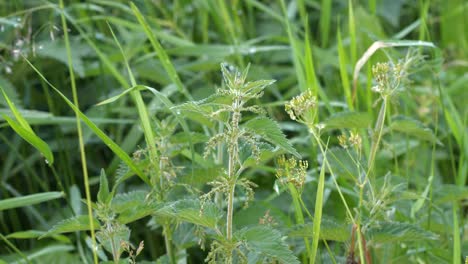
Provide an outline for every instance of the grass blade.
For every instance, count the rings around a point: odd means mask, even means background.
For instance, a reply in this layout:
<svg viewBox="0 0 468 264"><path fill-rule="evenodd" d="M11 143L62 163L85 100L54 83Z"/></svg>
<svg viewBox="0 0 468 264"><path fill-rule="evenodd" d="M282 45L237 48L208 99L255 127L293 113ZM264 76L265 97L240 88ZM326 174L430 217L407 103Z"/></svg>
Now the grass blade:
<svg viewBox="0 0 468 264"><path fill-rule="evenodd" d="M44 202L51 200L60 198L64 196L64 192L47 192L43 193L39 193L25 196L6 199L1 200L0 203L0 211L16 208L28 206Z"/></svg>
<svg viewBox="0 0 468 264"><path fill-rule="evenodd" d="M313 226L313 236L311 252L310 261L311 264L314 264L317 253L318 245L320 237L320 231L322 216L322 211L324 191L325 177L325 172L326 156L324 156L324 161L322 165L319 177L319 182L318 180L315 208Z"/></svg>
<svg viewBox="0 0 468 264"><path fill-rule="evenodd" d="M160 59L161 63L167 72L170 78L177 87L180 92L185 95L189 99L193 99L189 93L181 81L176 71L174 66L171 62L166 52L160 43L156 36L152 31L151 28L135 4L131 3L130 4L133 12L143 29Z"/></svg>

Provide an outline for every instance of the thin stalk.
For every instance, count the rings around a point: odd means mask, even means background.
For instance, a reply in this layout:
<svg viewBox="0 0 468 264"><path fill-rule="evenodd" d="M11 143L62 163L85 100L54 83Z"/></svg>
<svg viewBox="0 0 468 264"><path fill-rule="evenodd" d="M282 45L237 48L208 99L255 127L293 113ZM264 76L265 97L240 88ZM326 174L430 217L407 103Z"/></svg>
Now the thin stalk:
<svg viewBox="0 0 468 264"><path fill-rule="evenodd" d="M305 222L301 204L303 204L302 200L296 189L292 183L288 183L288 188L291 194L292 200L293 198L294 211L297 224L301 224L301 225L305 224ZM306 257L311 255L309 241L307 237L304 237L304 242L306 247L307 255L303 257Z"/></svg>
<svg viewBox="0 0 468 264"><path fill-rule="evenodd" d="M81 126L81 121L77 113L75 111L76 117L76 123L78 136L81 161L84 183L89 220L90 229L92 244L92 250L94 263L98 264L98 258L96 249L97 245L96 240L94 229L94 223L91 204L91 197L89 185L89 179L87 169L87 165L85 149L84 144L83 134ZM66 21L64 13L64 7L63 0L60 0L59 4L62 11L61 14L62 25L64 34L66 50L67 54L68 64L71 85L73 97L73 104L79 109L79 105L76 86L72 62L72 57L69 39L68 34L68 30Z"/></svg>
<svg viewBox="0 0 468 264"><path fill-rule="evenodd" d="M383 127L385 119L386 112L387 106L387 98L385 97L381 106L377 121L373 132L372 139L371 148L369 156L368 165L368 169L366 174L366 178L368 177L371 172L374 165L376 155L382 135Z"/></svg>
<svg viewBox="0 0 468 264"><path fill-rule="evenodd" d="M174 264L176 263L176 258L173 250L172 243L172 234L170 226L170 224L164 224L163 228L163 232L165 240L166 254L167 255L169 259L169 263Z"/></svg>
<svg viewBox="0 0 468 264"><path fill-rule="evenodd" d="M233 206L235 190L235 184L230 184L228 196L228 202L226 223L226 236L228 240L232 240L232 233L233 213Z"/></svg>

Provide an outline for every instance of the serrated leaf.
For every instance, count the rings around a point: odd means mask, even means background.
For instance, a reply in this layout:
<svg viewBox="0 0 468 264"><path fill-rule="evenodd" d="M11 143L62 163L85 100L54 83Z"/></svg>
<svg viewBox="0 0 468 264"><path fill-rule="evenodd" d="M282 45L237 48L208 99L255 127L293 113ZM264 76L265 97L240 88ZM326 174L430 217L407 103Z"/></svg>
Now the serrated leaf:
<svg viewBox="0 0 468 264"><path fill-rule="evenodd" d="M0 211L15 208L33 205L36 204L51 200L56 199L63 197L63 193L61 192L43 192L45 193L40 193L29 195L19 197L4 199L0 201Z"/></svg>
<svg viewBox="0 0 468 264"><path fill-rule="evenodd" d="M394 131L400 132L423 140L442 145L442 143L440 142L432 131L432 130L426 127L420 122L414 119L399 116L393 120L390 129Z"/></svg>
<svg viewBox="0 0 468 264"><path fill-rule="evenodd" d="M369 113L361 112L341 112L330 116L327 120L322 123L325 124L325 129L338 129L349 128L347 129L356 128L366 128L370 126L372 122L372 118Z"/></svg>
<svg viewBox="0 0 468 264"><path fill-rule="evenodd" d="M350 229L348 224L340 223L335 220L323 216L322 218L319 237L321 239L335 241L344 242L350 240ZM304 224L295 226L289 231L288 236L293 237L313 237L313 223L312 222Z"/></svg>
<svg viewBox="0 0 468 264"><path fill-rule="evenodd" d="M111 194L110 196L108 180L105 172L102 168L101 170L100 177L100 183L98 192L97 197L98 202L104 203L105 204L109 203L112 198Z"/></svg>
<svg viewBox="0 0 468 264"><path fill-rule="evenodd" d="M113 228L112 232L104 231L102 231L96 232L96 237L99 242L99 244L103 246L108 252L113 253L115 245L117 242L119 246L119 248L116 252L120 252L120 243L123 241L129 241L130 233L131 233L129 228L123 225L119 225L117 226L113 226Z"/></svg>
<svg viewBox="0 0 468 264"><path fill-rule="evenodd" d="M157 204L146 199L148 192L144 191L135 191L127 193L121 194L116 195L112 200L111 208L114 212L118 214L117 221L122 224L129 223L140 219L150 215L156 212L158 206Z"/></svg>
<svg viewBox="0 0 468 264"><path fill-rule="evenodd" d="M298 264L300 263L297 258L289 248L287 244L282 240L282 236L280 232L267 226L254 226L252 227L247 227L235 232L234 236L238 241L242 241L246 246L248 250L254 253L260 253L266 257L276 259L281 263L292 264Z"/></svg>
<svg viewBox="0 0 468 264"><path fill-rule="evenodd" d="M222 217L222 212L212 203L205 203L204 209L202 213L200 213L201 207L199 201L193 200L179 200L181 201L172 202L168 203L162 207L157 210L156 214L160 216L169 217L174 218L179 221L183 221L203 226L212 228L216 228L218 220Z"/></svg>
<svg viewBox="0 0 468 264"><path fill-rule="evenodd" d="M280 147L286 151L294 155L299 158L301 157L300 155L294 148L282 132L278 124L274 121L266 117L259 117L250 120L241 126L254 133L260 135L264 139L274 145Z"/></svg>
<svg viewBox="0 0 468 264"><path fill-rule="evenodd" d="M373 243L388 243L399 242L397 243L425 240L434 240L438 238L437 235L412 224L399 222L378 222L376 226L371 227L366 233L366 234L370 239Z"/></svg>
<svg viewBox="0 0 468 264"><path fill-rule="evenodd" d="M85 231L90 230L89 217L88 215L79 215L81 216L76 216L62 221L53 226L50 230L46 231L48 232L39 238L41 238L53 235L78 231ZM99 221L97 219L93 218L94 229L99 229L100 227Z"/></svg>

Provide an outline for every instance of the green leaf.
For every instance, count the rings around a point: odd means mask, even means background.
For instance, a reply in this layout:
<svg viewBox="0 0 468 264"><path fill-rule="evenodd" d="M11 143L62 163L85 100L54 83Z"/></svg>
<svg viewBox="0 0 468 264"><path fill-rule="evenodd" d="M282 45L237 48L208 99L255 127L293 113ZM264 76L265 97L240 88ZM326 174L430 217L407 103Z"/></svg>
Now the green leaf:
<svg viewBox="0 0 468 264"><path fill-rule="evenodd" d="M21 106L21 102L19 99L18 91L9 80L1 76L0 77L0 86L8 97L10 101L17 105ZM0 98L0 105L4 106L8 106L8 102L1 97Z"/></svg>
<svg viewBox="0 0 468 264"><path fill-rule="evenodd" d="M46 158L46 162L50 165L52 165L54 160L53 155L48 145L40 138L36 135L26 120L20 113L13 102L11 101L6 93L0 85L0 89L11 111L16 119L16 121L4 114L2 115L3 117L17 134L18 134L25 140L42 153L42 155Z"/></svg>
<svg viewBox="0 0 468 264"><path fill-rule="evenodd" d="M156 35L152 31L150 25L148 24L138 8L135 4L131 2L130 5L133 12L144 31L149 40L157 54L159 58L162 65L168 74L173 83L177 86L178 90L183 94L189 99L191 99L191 96L184 85L180 79L178 74L174 66L171 62L169 57L165 50L160 43Z"/></svg>
<svg viewBox="0 0 468 264"><path fill-rule="evenodd" d="M79 215L81 216L77 216L64 220L61 221L55 225L42 236L39 238L47 237L53 235L72 232L79 231L85 231L90 230L89 217L88 215ZM94 224L94 228L99 230L100 226L99 221L95 218L93 218Z"/></svg>
<svg viewBox="0 0 468 264"><path fill-rule="evenodd" d="M157 208L159 208L158 204L146 199L148 192L144 191L135 191L127 193L121 194L116 195L112 200L112 210L118 214L117 221L122 224L129 223L140 219L150 215L156 212Z"/></svg>
<svg viewBox="0 0 468 264"><path fill-rule="evenodd" d="M31 130L29 130L21 126L21 124L12 119L5 115L3 115L3 117L8 123L12 129L26 141L39 151L40 151L43 156L45 157L46 161L47 164L52 165L54 161L54 158L52 152L49 147L47 143L40 138Z"/></svg>
<svg viewBox="0 0 468 264"><path fill-rule="evenodd" d="M325 125L325 129L338 129L349 128L347 129L356 128L366 128L370 126L372 122L372 118L369 113L359 112L341 112L330 116L327 120L323 122Z"/></svg>
<svg viewBox="0 0 468 264"><path fill-rule="evenodd" d="M5 237L15 239L30 239L34 238L35 239L47 233L45 231L37 230L28 230L26 231L21 231L9 234ZM65 243L71 243L71 240L67 237L63 235L53 235L52 237L56 240Z"/></svg>
<svg viewBox="0 0 468 264"><path fill-rule="evenodd" d="M349 225L343 223L339 223L339 222L329 217L322 217L319 238L324 240L328 240L342 242L348 241L350 238L350 230ZM313 237L314 233L313 232L313 223L305 223L307 224L298 225L294 227L289 231L288 236L293 237Z"/></svg>
<svg viewBox="0 0 468 264"><path fill-rule="evenodd" d="M390 127L391 130L407 134L407 135L415 137L432 143L436 143L442 146L442 143L440 142L432 131L432 130L426 127L420 122L414 119L406 117L399 116L394 119Z"/></svg>
<svg viewBox="0 0 468 264"><path fill-rule="evenodd" d="M319 182L318 180L316 199L315 206L313 226L313 232L312 251L310 255L311 264L315 263L319 240L319 238L321 231L322 212L323 202L324 189L325 179L325 169L326 159L322 164L319 176Z"/></svg>
<svg viewBox="0 0 468 264"><path fill-rule="evenodd" d="M272 144L280 147L286 151L294 155L299 158L301 157L300 155L294 148L282 132L278 124L274 121L266 117L259 117L250 120L241 126L254 133L259 135Z"/></svg>
<svg viewBox="0 0 468 264"><path fill-rule="evenodd" d="M238 241L242 241L245 245L247 249L253 253L260 253L266 257L276 259L281 263L292 264L298 264L300 263L296 257L285 242L282 240L282 236L280 232L267 226L255 226L251 227L247 227L235 232L234 236Z"/></svg>
<svg viewBox="0 0 468 264"><path fill-rule="evenodd" d="M63 197L64 194L61 192L43 192L45 193L40 193L19 197L0 200L0 211L2 211L8 209L16 208L21 207L28 206L36 204L55 199Z"/></svg>
<svg viewBox="0 0 468 264"><path fill-rule="evenodd" d="M179 221L183 221L215 229L217 225L218 220L222 217L222 212L212 203L206 203L203 211L201 214L201 209L200 202L195 200L179 200L181 201L171 202L166 204L161 208L157 210L156 214L159 216L169 217L174 218Z"/></svg>
<svg viewBox="0 0 468 264"><path fill-rule="evenodd" d="M109 186L107 177L105 172L102 168L101 170L100 177L100 183L98 192L97 197L98 202L100 202L106 204L110 202L112 198L112 194L110 194L109 190Z"/></svg>
<svg viewBox="0 0 468 264"><path fill-rule="evenodd" d="M370 228L366 233L370 239L374 243L389 243L398 242L396 243L407 242L425 240L434 240L439 237L435 234L425 230L415 225L407 223L397 222L377 222L377 225Z"/></svg>
<svg viewBox="0 0 468 264"><path fill-rule="evenodd" d="M129 242L129 239L131 231L130 230L127 226L121 225L115 225L112 227L113 229L111 232L107 231L100 231L96 233L96 237L99 242L99 244L103 246L108 252L112 253L116 252L121 252L121 248L120 243L123 241Z"/></svg>

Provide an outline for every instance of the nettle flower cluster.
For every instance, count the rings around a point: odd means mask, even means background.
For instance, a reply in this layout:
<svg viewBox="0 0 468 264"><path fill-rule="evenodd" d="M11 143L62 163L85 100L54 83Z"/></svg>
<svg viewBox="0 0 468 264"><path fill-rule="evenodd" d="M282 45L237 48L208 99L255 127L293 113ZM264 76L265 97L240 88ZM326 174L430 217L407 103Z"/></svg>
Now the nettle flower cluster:
<svg viewBox="0 0 468 264"><path fill-rule="evenodd" d="M413 52L408 52L407 56L403 59L396 62L398 63L388 62L381 62L377 63L372 67L372 71L375 81L375 85L371 89L372 91L380 94L382 98L387 98L396 95L400 91L404 89L405 85L408 81L409 69L413 67L421 58L420 56L416 56Z"/></svg>
<svg viewBox="0 0 468 264"><path fill-rule="evenodd" d="M291 119L305 124L312 124L314 123L317 111L316 112L317 104L317 97L312 94L311 90L308 90L290 100L285 106L285 110L289 115Z"/></svg>
<svg viewBox="0 0 468 264"><path fill-rule="evenodd" d="M300 160L298 161L292 157L288 159L283 155L277 159L278 168L277 169L276 176L279 180L281 184L293 184L297 190L301 193L305 184L308 165L307 161Z"/></svg>

